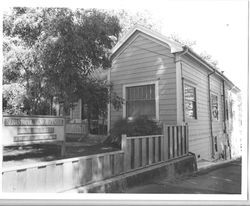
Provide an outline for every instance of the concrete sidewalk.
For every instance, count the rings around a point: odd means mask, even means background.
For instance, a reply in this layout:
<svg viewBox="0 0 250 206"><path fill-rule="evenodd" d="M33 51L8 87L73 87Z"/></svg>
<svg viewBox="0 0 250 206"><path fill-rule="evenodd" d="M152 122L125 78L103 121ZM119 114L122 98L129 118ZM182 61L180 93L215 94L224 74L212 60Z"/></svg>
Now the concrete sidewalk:
<svg viewBox="0 0 250 206"><path fill-rule="evenodd" d="M214 161L202 159L197 161L197 167L198 171L200 171L208 169L212 169L223 165L234 161L237 160L242 159L240 157L236 158L228 160L218 159L220 160L212 160Z"/></svg>
<svg viewBox="0 0 250 206"><path fill-rule="evenodd" d="M241 159L236 160L220 161L215 162L203 161L199 161L199 171L191 176L185 176L177 179L161 178L156 179L147 181L143 184L132 188L128 188L124 193L128 193L167 194L241 194Z"/></svg>

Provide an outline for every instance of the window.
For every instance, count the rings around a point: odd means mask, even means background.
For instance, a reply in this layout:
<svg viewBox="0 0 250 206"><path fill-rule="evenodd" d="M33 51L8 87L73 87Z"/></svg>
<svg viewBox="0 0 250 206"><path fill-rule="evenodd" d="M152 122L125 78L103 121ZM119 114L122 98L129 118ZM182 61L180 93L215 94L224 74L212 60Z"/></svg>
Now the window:
<svg viewBox="0 0 250 206"><path fill-rule="evenodd" d="M218 103L218 96L217 96L213 94L211 94L211 100L212 114L212 118L216 120L220 119L219 118Z"/></svg>
<svg viewBox="0 0 250 206"><path fill-rule="evenodd" d="M134 86L130 87L126 87L126 117L129 118L137 117L138 116L145 115L152 119L156 118L156 111L155 84L149 84L151 85Z"/></svg>
<svg viewBox="0 0 250 206"><path fill-rule="evenodd" d="M184 86L184 90L185 106L185 116L190 118L197 119L197 113L196 96L196 88L186 84Z"/></svg>

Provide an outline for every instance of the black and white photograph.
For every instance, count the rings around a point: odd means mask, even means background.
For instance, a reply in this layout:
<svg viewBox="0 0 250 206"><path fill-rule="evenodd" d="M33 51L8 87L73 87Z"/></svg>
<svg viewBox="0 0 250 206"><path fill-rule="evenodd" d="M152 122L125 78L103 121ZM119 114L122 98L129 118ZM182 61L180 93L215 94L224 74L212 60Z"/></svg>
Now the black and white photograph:
<svg viewBox="0 0 250 206"><path fill-rule="evenodd" d="M1 193L0 205L40 204L101 205L135 205L194 204L249 205L249 32L249 0L187 0L123 1L119 0L93 1L47 1L42 2L22 1L14 1L6 2L1 10L2 25L1 38L2 43L1 128Z"/></svg>

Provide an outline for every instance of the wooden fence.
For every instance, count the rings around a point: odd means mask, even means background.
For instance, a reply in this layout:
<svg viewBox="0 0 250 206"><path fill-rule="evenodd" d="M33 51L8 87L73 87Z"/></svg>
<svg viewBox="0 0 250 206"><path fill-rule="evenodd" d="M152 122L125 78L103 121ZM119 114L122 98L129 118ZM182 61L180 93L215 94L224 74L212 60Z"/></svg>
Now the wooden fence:
<svg viewBox="0 0 250 206"><path fill-rule="evenodd" d="M124 172L123 164L124 160L124 151L115 151L113 152L93 155L76 158L65 159L61 160L53 161L46 163L40 163L29 165L23 166L4 169L2 171L2 188L3 192L60 192L105 179L118 175Z"/></svg>
<svg viewBox="0 0 250 206"><path fill-rule="evenodd" d="M148 166L161 162L184 156L188 154L188 126L184 125L176 126L164 125L163 131L163 135L138 136L136 137L127 137L126 135L122 135L122 149L125 153L125 157L124 166L126 172L131 170L138 169Z"/></svg>
<svg viewBox="0 0 250 206"><path fill-rule="evenodd" d="M66 123L66 133L70 133L83 134L87 133L87 124L85 123Z"/></svg>
<svg viewBox="0 0 250 206"><path fill-rule="evenodd" d="M138 169L151 166L161 162L165 162L188 154L188 126L186 125L174 126L164 125L163 131L163 135L157 135L130 137L122 136L122 150L100 154L54 161L4 169L2 171L2 184L3 192L61 192L92 183Z"/></svg>
<svg viewBox="0 0 250 206"><path fill-rule="evenodd" d="M67 137L70 138L80 138L86 136L88 133L88 127L87 123L83 122L81 123L66 123L66 125L65 132Z"/></svg>

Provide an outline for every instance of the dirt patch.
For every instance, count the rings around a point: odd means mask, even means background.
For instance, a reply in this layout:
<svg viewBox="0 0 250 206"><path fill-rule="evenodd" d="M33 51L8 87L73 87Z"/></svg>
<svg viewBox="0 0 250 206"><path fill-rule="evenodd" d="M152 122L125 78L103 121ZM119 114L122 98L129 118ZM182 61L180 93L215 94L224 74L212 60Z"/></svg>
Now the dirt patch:
<svg viewBox="0 0 250 206"><path fill-rule="evenodd" d="M45 162L62 159L76 157L91 155L120 150L111 146L101 143L93 145L94 144L83 142L66 142L66 157L62 158L60 155L60 147L55 145L39 145L25 146L21 148L19 147L5 147L3 153L3 168L15 166L20 166L20 165L36 163L41 162Z"/></svg>

